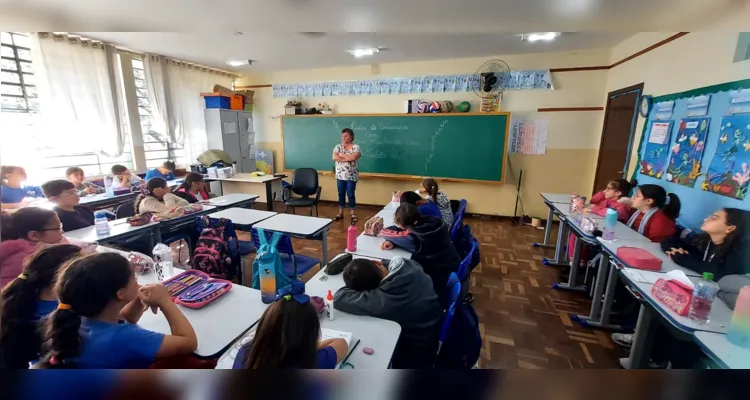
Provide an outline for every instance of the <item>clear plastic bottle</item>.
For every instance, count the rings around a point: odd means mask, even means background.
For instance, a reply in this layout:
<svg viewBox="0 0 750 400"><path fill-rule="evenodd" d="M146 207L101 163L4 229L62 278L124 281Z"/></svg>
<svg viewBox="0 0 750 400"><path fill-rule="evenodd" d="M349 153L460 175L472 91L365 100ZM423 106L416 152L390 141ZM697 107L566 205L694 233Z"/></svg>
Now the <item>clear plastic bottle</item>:
<svg viewBox="0 0 750 400"><path fill-rule="evenodd" d="M235 160L232 165L232 176L235 176L237 173L237 163Z"/></svg>
<svg viewBox="0 0 750 400"><path fill-rule="evenodd" d="M713 281L713 273L705 272L702 279L695 285L689 311L689 318L702 324L706 324L709 322L709 318L712 306L718 292L718 284Z"/></svg>
<svg viewBox="0 0 750 400"><path fill-rule="evenodd" d="M106 215L105 211L100 210L95 213L95 224L96 234L99 236L105 236L110 233L110 229Z"/></svg>
<svg viewBox="0 0 750 400"><path fill-rule="evenodd" d="M614 240L615 236L615 231L617 224L618 213L613 209L609 208L606 212L604 223L602 238L604 240Z"/></svg>

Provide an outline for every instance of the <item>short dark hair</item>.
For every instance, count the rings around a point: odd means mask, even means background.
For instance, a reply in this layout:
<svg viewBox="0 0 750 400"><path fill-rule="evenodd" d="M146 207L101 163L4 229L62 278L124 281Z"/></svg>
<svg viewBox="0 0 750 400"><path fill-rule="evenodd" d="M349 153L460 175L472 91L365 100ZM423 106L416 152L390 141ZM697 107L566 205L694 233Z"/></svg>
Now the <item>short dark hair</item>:
<svg viewBox="0 0 750 400"><path fill-rule="evenodd" d="M53 196L59 196L62 192L66 190L75 189L75 186L68 180L59 179L57 180L52 180L45 183L41 186L43 193L46 198L49 198Z"/></svg>
<svg viewBox="0 0 750 400"><path fill-rule="evenodd" d="M167 169L173 172L174 171L176 170L176 165L174 161L168 160L169 161L165 161L162 165L162 167Z"/></svg>
<svg viewBox="0 0 750 400"><path fill-rule="evenodd" d="M408 192L403 192L400 198L400 203L405 203L417 205L421 200L423 200L421 196L415 192L411 191L406 191Z"/></svg>
<svg viewBox="0 0 750 400"><path fill-rule="evenodd" d="M120 174L125 172L125 171L129 169L126 166L118 164L111 166L111 173L114 175Z"/></svg>
<svg viewBox="0 0 750 400"><path fill-rule="evenodd" d="M349 133L352 137L353 139L355 136L354 131L352 129L348 128L344 128L343 130L342 128L342 134L345 133Z"/></svg>
<svg viewBox="0 0 750 400"><path fill-rule="evenodd" d="M377 288L383 278L381 271L374 261L366 259L354 259L343 269L343 279L347 288L358 291L362 291L373 290Z"/></svg>
<svg viewBox="0 0 750 400"><path fill-rule="evenodd" d="M402 202L400 206L397 209L394 215L394 222L401 226L414 226L420 218L421 216L417 206L412 204Z"/></svg>
<svg viewBox="0 0 750 400"><path fill-rule="evenodd" d="M77 173L84 173L83 169L79 167L75 166L77 167L70 167L66 169L65 175L66 177L72 174Z"/></svg>

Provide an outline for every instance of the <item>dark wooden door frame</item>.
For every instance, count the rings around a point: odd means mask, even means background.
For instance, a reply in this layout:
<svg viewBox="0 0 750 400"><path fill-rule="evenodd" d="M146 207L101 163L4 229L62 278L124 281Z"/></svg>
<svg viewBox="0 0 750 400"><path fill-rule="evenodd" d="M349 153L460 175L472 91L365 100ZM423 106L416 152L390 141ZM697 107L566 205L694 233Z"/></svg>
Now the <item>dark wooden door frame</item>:
<svg viewBox="0 0 750 400"><path fill-rule="evenodd" d="M600 138L599 151L597 158L597 164L594 176L594 186L596 186L596 178L598 174L600 166L602 154L602 147L604 139L604 135L607 127L607 122L609 115L610 107L610 103L613 97L626 94L635 91L637 91L636 103L630 131L630 136L628 142L628 148L623 169L623 179L627 175L630 159L632 152L633 140L639 111L640 99L643 94L644 83L642 81L641 83L631 86L613 91L608 93L602 130ZM592 193L595 193L602 188L593 187Z"/></svg>

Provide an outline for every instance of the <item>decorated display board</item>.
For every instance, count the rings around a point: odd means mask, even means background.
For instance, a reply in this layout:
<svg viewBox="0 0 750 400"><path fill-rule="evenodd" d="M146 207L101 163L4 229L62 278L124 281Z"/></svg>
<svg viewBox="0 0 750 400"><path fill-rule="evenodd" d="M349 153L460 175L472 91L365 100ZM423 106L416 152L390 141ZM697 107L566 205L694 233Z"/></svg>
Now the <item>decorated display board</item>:
<svg viewBox="0 0 750 400"><path fill-rule="evenodd" d="M730 207L750 209L750 200L746 199L750 174L750 80L741 80L653 98L653 106L644 127L639 148L639 162L634 177L642 184L657 184L680 197L682 206L679 222L693 229L699 229L703 219L721 207Z"/></svg>
<svg viewBox="0 0 750 400"><path fill-rule="evenodd" d="M453 178L457 180L470 180L502 183L504 179L510 117L509 113L467 113L463 114L385 114L286 116L282 117L283 164L285 170L309 167L322 172L329 172L333 170L332 150L340 141L342 128L351 128L355 134L355 143L360 146L362 156L359 162L360 177L373 176L403 175L417 177Z"/></svg>

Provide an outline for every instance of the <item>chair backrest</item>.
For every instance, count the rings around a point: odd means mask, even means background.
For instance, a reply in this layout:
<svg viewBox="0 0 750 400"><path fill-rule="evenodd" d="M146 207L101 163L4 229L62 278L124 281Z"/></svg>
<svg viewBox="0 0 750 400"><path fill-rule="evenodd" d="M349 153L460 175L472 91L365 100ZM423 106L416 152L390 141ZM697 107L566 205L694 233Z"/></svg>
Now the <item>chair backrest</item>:
<svg viewBox="0 0 750 400"><path fill-rule="evenodd" d="M312 168L300 168L295 170L292 179L292 191L297 194L306 197L316 194L319 185L318 178L318 174L316 170Z"/></svg>
<svg viewBox="0 0 750 400"><path fill-rule="evenodd" d="M451 273L448 282L447 289L449 292L448 297L449 301L439 336L438 355L443 344L447 341L451 325L455 312L456 305L459 300L461 289L461 284L456 273Z"/></svg>
<svg viewBox="0 0 750 400"><path fill-rule="evenodd" d="M282 235L276 247L280 254L288 254L291 256L295 255L292 244L291 238L287 235ZM258 230L254 228L251 231L252 239L253 243L256 248L260 248L261 244ZM266 230L265 232L267 241L270 242L274 232Z"/></svg>
<svg viewBox="0 0 750 400"><path fill-rule="evenodd" d="M451 228L451 240L454 240L458 231L463 224L463 219L465 211L467 205L467 201L463 198L460 202L458 209L454 216L454 222Z"/></svg>
<svg viewBox="0 0 750 400"><path fill-rule="evenodd" d="M471 266L472 261L474 254L478 249L476 241L472 241L470 249L468 253L464 258L460 264L457 273L459 280L463 281L466 277Z"/></svg>
<svg viewBox="0 0 750 400"><path fill-rule="evenodd" d="M125 218L134 216L135 214L134 206L134 202L128 202L118 206L115 210L115 215L117 219Z"/></svg>

